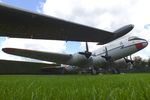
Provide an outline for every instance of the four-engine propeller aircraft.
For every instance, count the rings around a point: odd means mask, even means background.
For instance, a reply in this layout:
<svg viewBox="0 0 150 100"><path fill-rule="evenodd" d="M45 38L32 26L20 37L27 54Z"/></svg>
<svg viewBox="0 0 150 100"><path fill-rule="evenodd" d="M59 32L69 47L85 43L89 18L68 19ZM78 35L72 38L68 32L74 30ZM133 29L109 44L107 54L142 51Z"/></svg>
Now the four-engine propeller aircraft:
<svg viewBox="0 0 150 100"><path fill-rule="evenodd" d="M71 22L55 18L49 16L31 12L26 10L20 9L6 5L2 4L0 4L0 36L4 36L22 38L43 39L57 40L70 41L84 41L86 44L86 51L84 52L80 52L73 54L64 54L58 53L46 52L31 50L15 48L3 48L2 50L7 53L15 55L27 57L46 61L54 62L60 64L64 64L73 66L84 67L91 67L92 69L92 73L94 73L95 69L95 67L97 67L103 63L111 62L123 58L136 52L144 48L149 44L146 40L136 37L130 37L121 39L117 39L123 36L129 32L133 29L133 25L127 25L113 32L110 32L103 30L87 26ZM91 52L89 50L87 42L97 42L99 46L100 45L104 44L104 46L95 51ZM123 60L129 61L132 62L130 60L126 59Z"/></svg>

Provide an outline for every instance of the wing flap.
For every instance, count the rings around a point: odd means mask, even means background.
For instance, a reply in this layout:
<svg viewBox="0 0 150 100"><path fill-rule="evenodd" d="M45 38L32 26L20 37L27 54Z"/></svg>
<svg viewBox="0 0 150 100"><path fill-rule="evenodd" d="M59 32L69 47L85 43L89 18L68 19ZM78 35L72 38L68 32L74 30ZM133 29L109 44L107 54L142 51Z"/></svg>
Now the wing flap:
<svg viewBox="0 0 150 100"><path fill-rule="evenodd" d="M69 54L54 53L50 52L37 51L33 50L22 49L12 48L3 48L2 50L6 53L19 56L31 58L45 61L54 62L60 64L66 64L68 60L73 56Z"/></svg>
<svg viewBox="0 0 150 100"><path fill-rule="evenodd" d="M103 30L75 23L59 19L44 15L38 13L34 13L26 10L20 9L6 5L0 4L0 14L1 12L0 19L0 35L3 36L15 37L22 38L44 39L58 40L73 41L82 41L95 42L106 43L111 41L111 38L115 35L111 32L110 32Z"/></svg>

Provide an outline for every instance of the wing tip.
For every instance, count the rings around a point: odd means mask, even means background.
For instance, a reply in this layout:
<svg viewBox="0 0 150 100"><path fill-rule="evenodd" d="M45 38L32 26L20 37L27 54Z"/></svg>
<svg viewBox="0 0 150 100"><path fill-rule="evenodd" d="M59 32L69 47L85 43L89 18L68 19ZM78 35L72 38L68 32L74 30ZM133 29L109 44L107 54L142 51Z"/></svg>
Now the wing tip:
<svg viewBox="0 0 150 100"><path fill-rule="evenodd" d="M11 54L11 53L15 52L15 49L9 48L2 48L2 50L3 52Z"/></svg>

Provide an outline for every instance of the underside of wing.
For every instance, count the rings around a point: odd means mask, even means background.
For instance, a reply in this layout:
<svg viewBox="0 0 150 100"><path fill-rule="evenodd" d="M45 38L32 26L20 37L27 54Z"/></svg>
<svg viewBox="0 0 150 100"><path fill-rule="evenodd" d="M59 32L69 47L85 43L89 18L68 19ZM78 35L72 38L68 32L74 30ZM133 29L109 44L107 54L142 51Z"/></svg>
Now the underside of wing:
<svg viewBox="0 0 150 100"><path fill-rule="evenodd" d="M15 55L25 57L36 59L45 61L54 62L60 64L66 64L69 59L71 59L72 55L68 54L55 53L47 52L38 51L32 50L23 49L9 48L3 48L2 50L6 53Z"/></svg>
<svg viewBox="0 0 150 100"><path fill-rule="evenodd" d="M27 66L36 66L39 67L37 66L45 67L54 68L61 65L59 64L53 64L41 62L32 62L22 61L8 60L4 60L0 59L0 65L2 65L4 67L11 67L12 65L17 66L22 66L26 67Z"/></svg>
<svg viewBox="0 0 150 100"><path fill-rule="evenodd" d="M42 62L30 62L22 61L6 60L1 60L0 58L0 74L22 74L20 75L25 74L36 74L34 75L39 74L61 74L66 73L64 69L65 68L60 66L62 65L58 64L53 64Z"/></svg>
<svg viewBox="0 0 150 100"><path fill-rule="evenodd" d="M4 36L21 38L25 38L42 39L58 40L73 41L79 41L94 42L98 42L102 44L112 41L113 36L114 38L114 33L99 29L83 25L67 21L44 15L38 13L34 13L29 11L20 9L6 5L2 4L0 4L0 36Z"/></svg>

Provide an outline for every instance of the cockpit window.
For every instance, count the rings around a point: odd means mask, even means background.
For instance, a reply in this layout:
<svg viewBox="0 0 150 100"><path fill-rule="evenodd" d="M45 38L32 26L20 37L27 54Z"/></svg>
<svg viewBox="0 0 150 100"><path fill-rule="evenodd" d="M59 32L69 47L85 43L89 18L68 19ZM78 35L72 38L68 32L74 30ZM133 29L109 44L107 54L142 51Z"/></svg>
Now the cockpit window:
<svg viewBox="0 0 150 100"><path fill-rule="evenodd" d="M134 37L130 37L129 36L128 41L137 40L144 40L136 36L132 36Z"/></svg>

